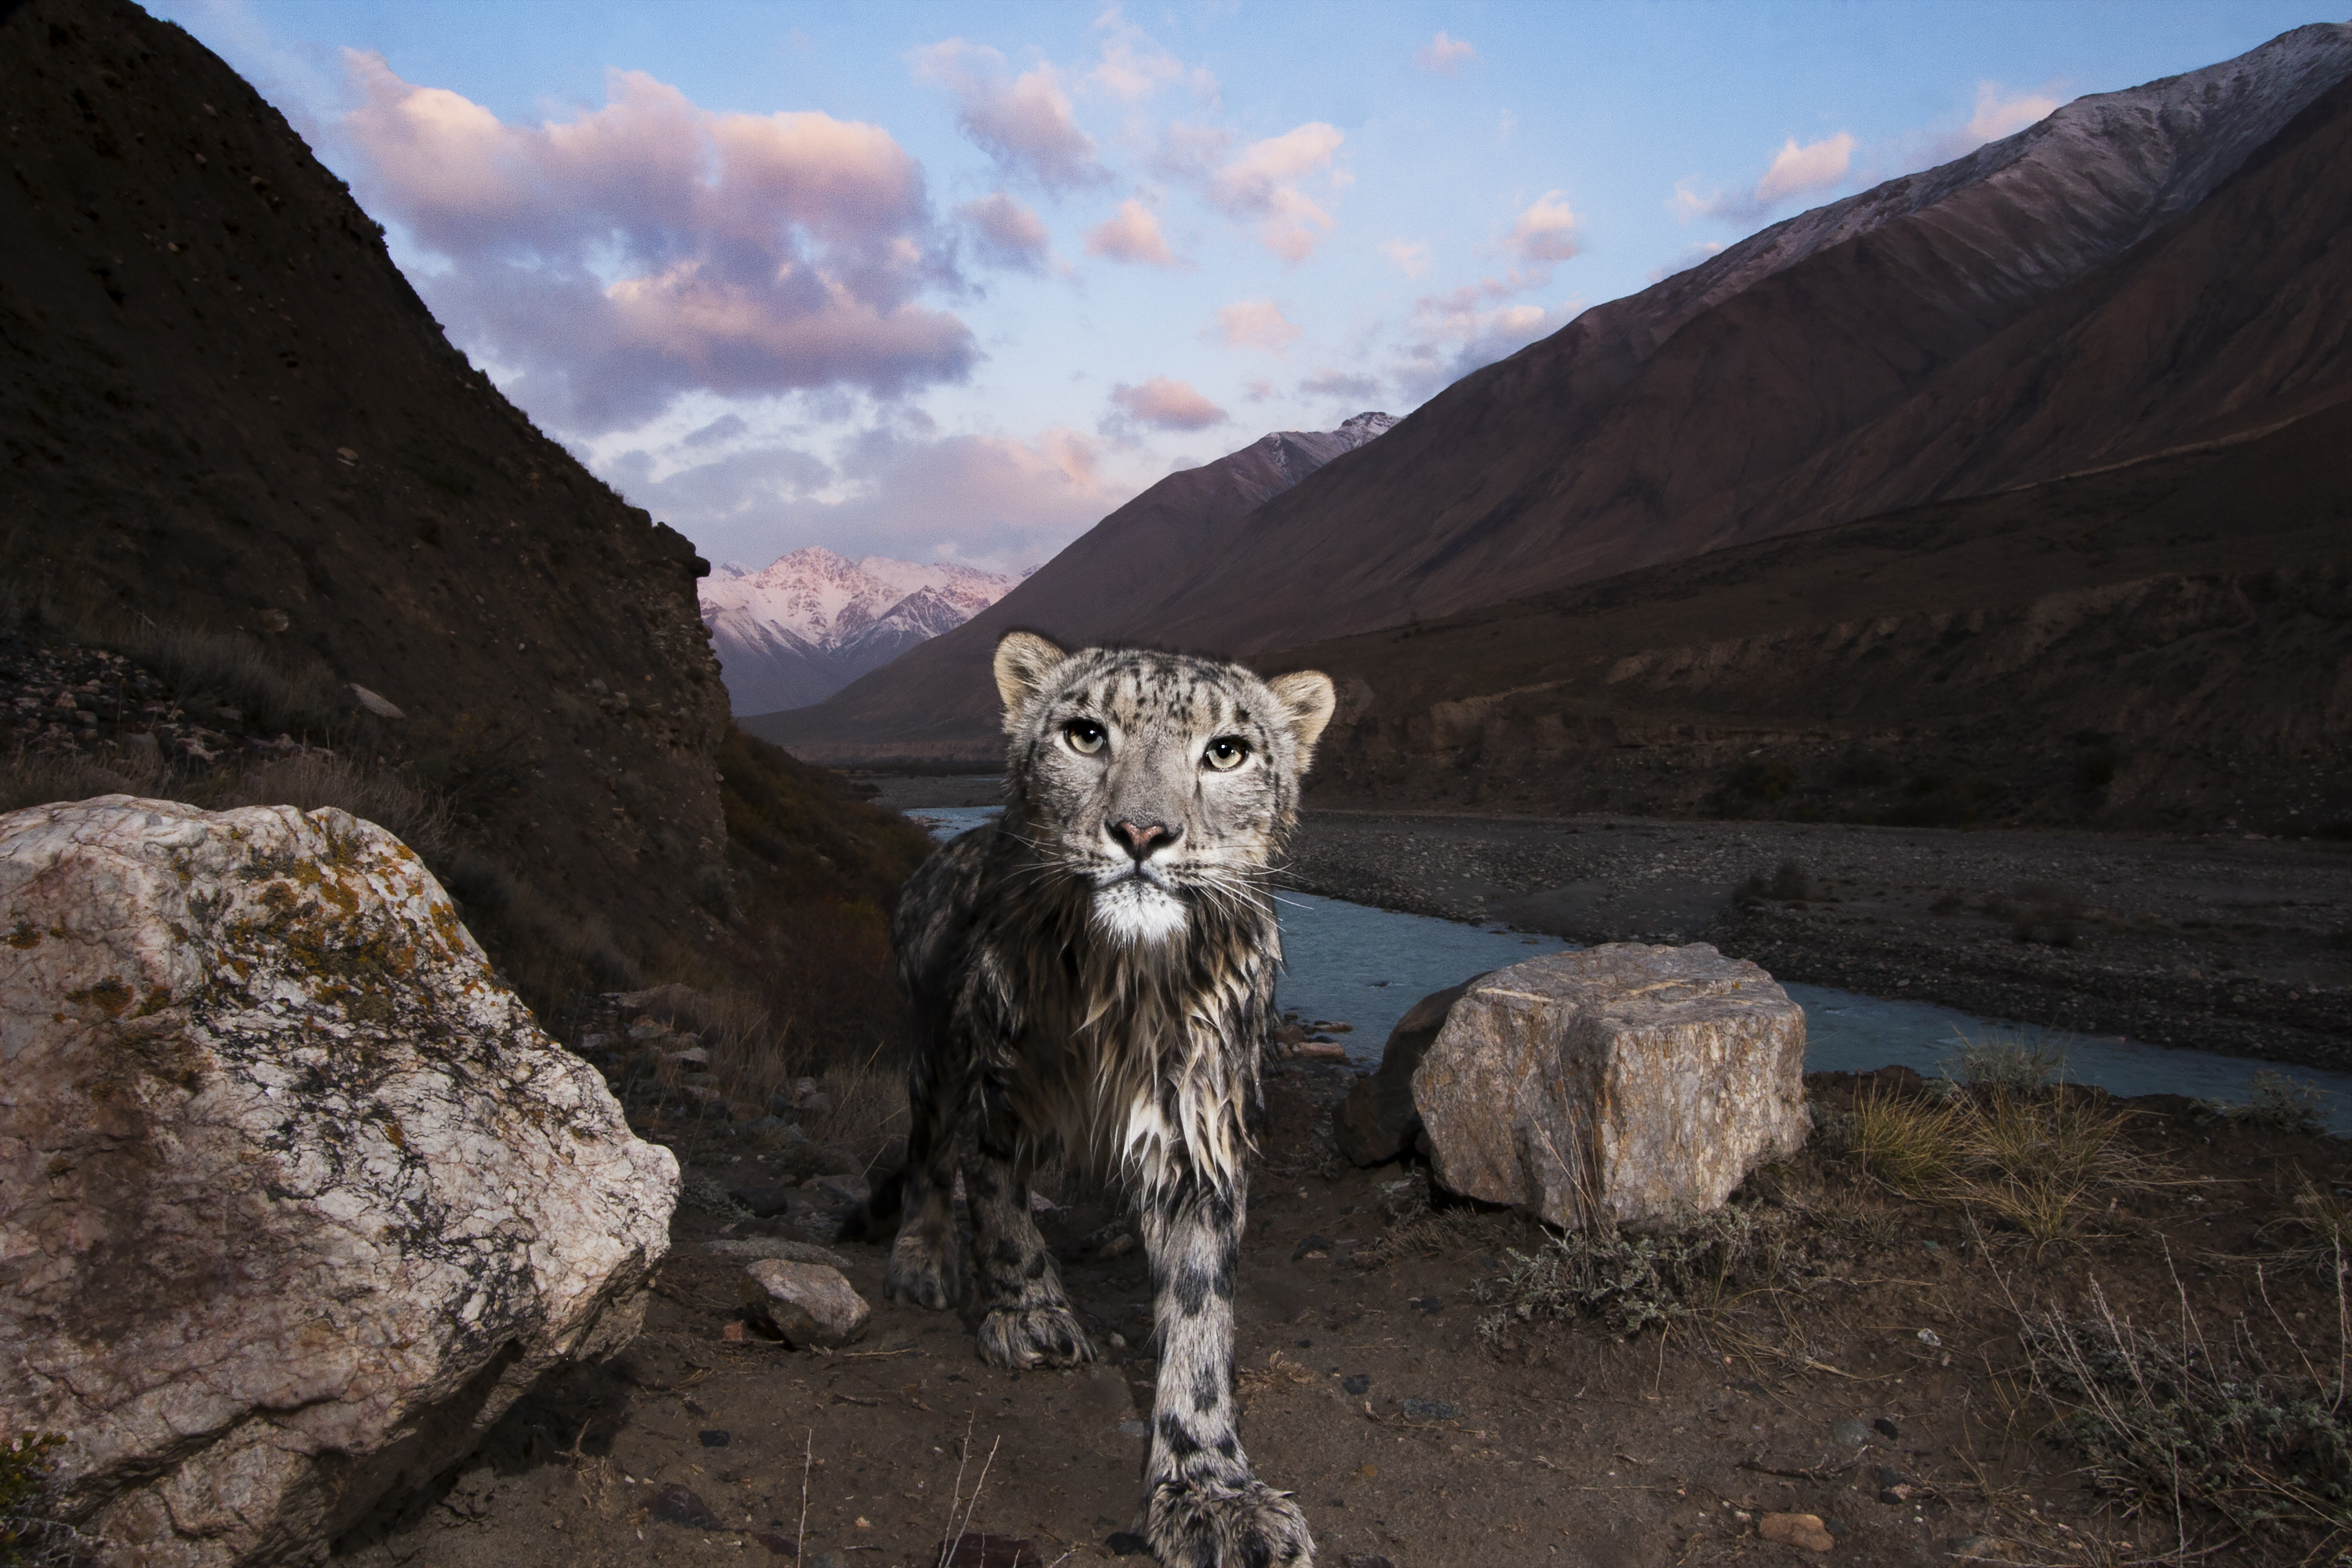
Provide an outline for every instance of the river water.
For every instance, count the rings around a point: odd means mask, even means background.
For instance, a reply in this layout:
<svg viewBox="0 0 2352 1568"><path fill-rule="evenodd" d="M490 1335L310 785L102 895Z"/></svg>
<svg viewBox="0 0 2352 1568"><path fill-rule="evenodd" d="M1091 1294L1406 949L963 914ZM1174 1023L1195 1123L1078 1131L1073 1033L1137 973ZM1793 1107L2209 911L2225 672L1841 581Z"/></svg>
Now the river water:
<svg viewBox="0 0 2352 1568"><path fill-rule="evenodd" d="M1375 1067L1392 1025L1420 998L1481 973L1573 946L1557 938L1417 916L1297 892L1280 895L1286 969L1277 990L1278 1005L1308 1024L1347 1024L1336 1033L1358 1065ZM2149 1045L2115 1037L2057 1036L1925 1003L1885 999L1824 987L1784 983L1784 991L1807 1015L1806 1070L1861 1071L1898 1064L1931 1076L1940 1073L1967 1039L2000 1033L2055 1046L2064 1052L2063 1077L2124 1096L2164 1092L2229 1101L2244 1100L2254 1073L2270 1065L2256 1060ZM2318 1114L2337 1133L2352 1135L2352 1075L2294 1067L2287 1076L2324 1091ZM1000 807L918 807L906 812L943 840L994 818Z"/></svg>

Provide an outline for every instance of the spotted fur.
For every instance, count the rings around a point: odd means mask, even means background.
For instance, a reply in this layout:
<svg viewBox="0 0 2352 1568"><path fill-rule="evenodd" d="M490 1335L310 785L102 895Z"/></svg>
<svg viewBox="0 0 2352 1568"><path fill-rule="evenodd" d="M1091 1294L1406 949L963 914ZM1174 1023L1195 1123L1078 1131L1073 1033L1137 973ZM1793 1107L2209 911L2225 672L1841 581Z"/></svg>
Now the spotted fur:
<svg viewBox="0 0 2352 1568"><path fill-rule="evenodd" d="M1139 1529L1168 1568L1254 1568L1313 1563L1311 1534L1294 1501L1257 1481L1237 1436L1232 1356L1233 1300L1246 1202L1244 1107L1255 1095L1281 942L1266 876L1297 815L1299 781L1333 705L1332 683L1311 671L1265 681L1235 664L1146 651L1095 647L1067 654L1039 637L1016 632L1000 642L995 665L1008 736L1006 808L1000 823L960 836L919 870L902 897L893 932L917 1024L908 1163L869 1206L866 1226L900 1215L887 1276L890 1294L938 1309L974 1296L982 1358L1007 1368L1071 1364L1095 1356L1027 1210L1028 1176L1049 1156L1122 1184L1137 1209L1154 1280L1160 1366ZM961 1167L974 1237L961 1247L949 1194Z"/></svg>

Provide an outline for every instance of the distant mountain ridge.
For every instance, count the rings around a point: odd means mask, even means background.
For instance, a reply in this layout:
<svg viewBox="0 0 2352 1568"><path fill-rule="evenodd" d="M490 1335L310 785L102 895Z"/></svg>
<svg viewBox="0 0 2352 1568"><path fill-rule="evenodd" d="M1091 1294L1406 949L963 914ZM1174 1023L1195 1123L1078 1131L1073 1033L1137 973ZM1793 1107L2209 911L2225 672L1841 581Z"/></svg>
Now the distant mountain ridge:
<svg viewBox="0 0 2352 1568"><path fill-rule="evenodd" d="M1027 627L1076 643L1137 637L1100 584L1131 577L1180 582L1207 570L1203 551L1214 531L1389 432L1399 421L1385 413L1366 411L1325 432L1277 431L1215 461L1170 475L1109 515L1004 595L959 626L854 682L815 707L740 717L746 731L790 745L816 727L825 733L894 735L894 755L963 758L984 754L996 732L996 694L990 674L990 648L1006 628ZM852 750L827 751L828 757L863 754Z"/></svg>
<svg viewBox="0 0 2352 1568"><path fill-rule="evenodd" d="M1922 504L1979 496L2273 428L2352 395L2352 278L2340 242L2352 222L2352 174L2336 155L2352 121L2352 25L2315 23L2216 67L2071 103L2006 141L1776 225L1639 294L1588 310L1558 333L1450 386L1370 448L1247 509L1186 520L1084 575L1058 574L1056 600L1030 614L1045 627L1247 656L1398 626ZM985 756L996 744L982 714L944 724L937 697L946 671L877 674L824 706L755 727L811 760Z"/></svg>
<svg viewBox="0 0 2352 1568"><path fill-rule="evenodd" d="M866 672L887 663L908 648L954 628L1016 586L1021 575L990 573L949 562L919 564L876 555L853 562L824 547L793 550L756 573L731 562L719 566L698 587L701 614L718 652L734 712L761 712L817 702Z"/></svg>

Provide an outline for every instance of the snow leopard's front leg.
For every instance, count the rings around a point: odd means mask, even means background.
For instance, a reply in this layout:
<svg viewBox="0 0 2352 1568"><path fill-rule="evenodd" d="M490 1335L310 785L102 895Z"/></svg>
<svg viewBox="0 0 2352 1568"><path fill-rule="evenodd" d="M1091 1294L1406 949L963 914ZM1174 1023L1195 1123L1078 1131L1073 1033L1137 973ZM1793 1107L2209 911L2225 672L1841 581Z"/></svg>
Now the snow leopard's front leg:
<svg viewBox="0 0 2352 1568"><path fill-rule="evenodd" d="M995 1365L1018 1370L1040 1365L1066 1366L1096 1359L1096 1350L1070 1308L1055 1266L1029 1211L1027 1166L1019 1159L1004 1085L992 1073L984 1079L971 1154L964 1163L965 1187L974 1230L972 1255L976 1305L986 1310L978 1335L982 1358Z"/></svg>
<svg viewBox="0 0 2352 1568"><path fill-rule="evenodd" d="M1303 1515L1289 1495L1268 1489L1255 1478L1238 1437L1233 1358L1234 1298L1247 1191L1242 1173L1223 1184L1187 1168L1143 1196L1142 1227L1154 1278L1160 1359L1142 1531L1163 1568L1307 1568L1313 1561L1313 1541Z"/></svg>

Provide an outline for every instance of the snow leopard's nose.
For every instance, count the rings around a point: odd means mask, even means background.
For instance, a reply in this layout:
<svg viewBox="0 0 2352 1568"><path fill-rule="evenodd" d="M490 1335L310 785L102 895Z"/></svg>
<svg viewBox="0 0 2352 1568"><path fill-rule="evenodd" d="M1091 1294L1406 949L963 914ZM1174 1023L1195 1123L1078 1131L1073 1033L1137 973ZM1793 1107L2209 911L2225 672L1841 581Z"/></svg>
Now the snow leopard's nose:
<svg viewBox="0 0 2352 1568"><path fill-rule="evenodd" d="M1112 824L1112 831L1130 858L1139 863L1144 860L1162 843L1172 843L1181 831L1157 821L1139 825L1130 820L1121 819Z"/></svg>

